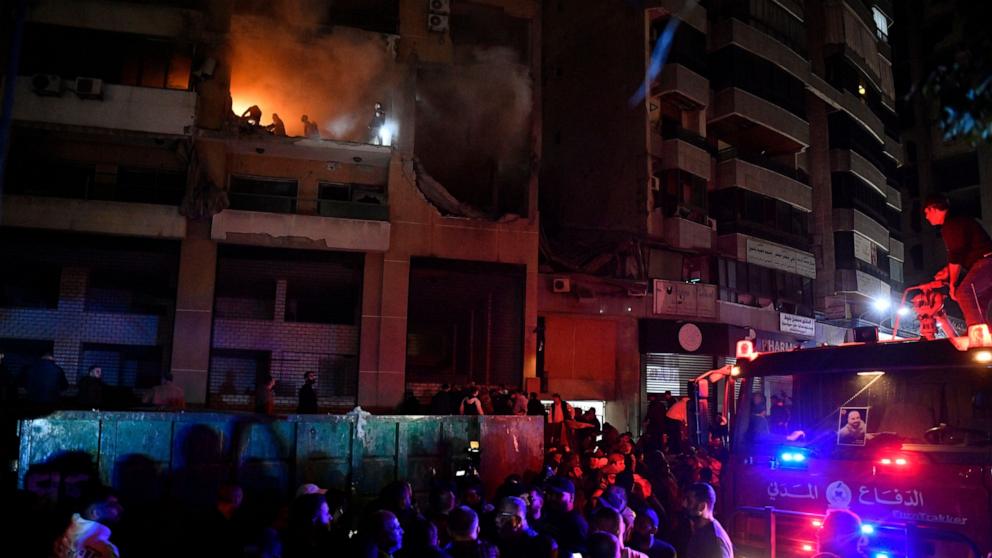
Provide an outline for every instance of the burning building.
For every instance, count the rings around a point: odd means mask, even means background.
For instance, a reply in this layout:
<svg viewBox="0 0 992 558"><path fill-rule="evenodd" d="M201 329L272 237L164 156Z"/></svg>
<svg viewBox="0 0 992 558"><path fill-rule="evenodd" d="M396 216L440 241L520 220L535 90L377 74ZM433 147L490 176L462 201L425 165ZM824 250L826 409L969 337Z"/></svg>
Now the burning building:
<svg viewBox="0 0 992 558"><path fill-rule="evenodd" d="M16 361L51 349L72 380L91 364L100 364L119 385L145 390L170 371L194 406L248 408L258 378L276 377L277 405L290 409L305 371L317 371L321 408L394 408L406 388L425 395L442 382L527 384L535 375L538 228L536 163L539 159L540 14L536 0L423 1L419 0L114 2L42 0L13 23L22 30L20 69L14 79L10 156L5 170L0 246L16 273L4 273L0 349Z"/></svg>

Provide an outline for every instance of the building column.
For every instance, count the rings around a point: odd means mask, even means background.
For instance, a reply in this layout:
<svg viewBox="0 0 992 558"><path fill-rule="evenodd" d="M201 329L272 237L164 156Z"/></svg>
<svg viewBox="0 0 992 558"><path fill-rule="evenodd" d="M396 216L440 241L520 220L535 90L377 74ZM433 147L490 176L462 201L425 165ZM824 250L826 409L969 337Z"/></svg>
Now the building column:
<svg viewBox="0 0 992 558"><path fill-rule="evenodd" d="M72 383L76 383L78 374L81 343L84 324L85 298L89 273L87 269L74 267L64 267L61 272L57 322L53 353L55 360L66 372L67 379Z"/></svg>
<svg viewBox="0 0 992 558"><path fill-rule="evenodd" d="M183 388L188 403L201 405L206 403L208 390L208 375L211 346L212 318L217 260L217 245L210 237L210 222L188 221L187 237L182 241L179 268L174 331L172 349L171 369L175 383Z"/></svg>
<svg viewBox="0 0 992 558"><path fill-rule="evenodd" d="M406 344L410 264L409 258L391 258L387 255L367 253L363 285L362 323L358 391L358 404L364 408L379 409L393 409L402 401L405 385Z"/></svg>

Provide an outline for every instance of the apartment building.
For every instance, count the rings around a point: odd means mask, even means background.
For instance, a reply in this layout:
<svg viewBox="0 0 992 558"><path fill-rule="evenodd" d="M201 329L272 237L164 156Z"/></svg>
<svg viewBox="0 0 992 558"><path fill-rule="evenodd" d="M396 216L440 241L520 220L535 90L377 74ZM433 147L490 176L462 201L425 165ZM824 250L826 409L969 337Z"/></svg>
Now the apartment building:
<svg viewBox="0 0 992 558"><path fill-rule="evenodd" d="M539 304L538 374L549 388L579 399L612 399L620 403L612 419L636 427L644 394L668 390L684 394L686 379L733 361L735 341L750 337L760 351L788 350L804 344L843 341L843 326L889 318L872 314L872 301L898 294L903 282L902 202L897 172L901 159L888 34L893 9L888 3L857 0L723 0L688 3L662 0L648 3L550 2L544 3L544 98L544 146L541 178L542 264ZM652 75L652 52L676 25L662 71Z"/></svg>
<svg viewBox="0 0 992 558"><path fill-rule="evenodd" d="M442 382L522 385L535 376L538 283L537 162L540 150L540 11L535 0L362 0L319 4L246 0L32 1L23 19L12 23L24 32L14 90L9 162L5 170L0 248L5 263L0 304L0 348L15 367L49 350L74 382L92 364L102 365L107 383L139 391L155 386L167 370L184 389L190 405L250 409L258 379L275 376L278 406L291 411L305 371L317 371L321 408L390 410L409 388L424 396Z"/></svg>

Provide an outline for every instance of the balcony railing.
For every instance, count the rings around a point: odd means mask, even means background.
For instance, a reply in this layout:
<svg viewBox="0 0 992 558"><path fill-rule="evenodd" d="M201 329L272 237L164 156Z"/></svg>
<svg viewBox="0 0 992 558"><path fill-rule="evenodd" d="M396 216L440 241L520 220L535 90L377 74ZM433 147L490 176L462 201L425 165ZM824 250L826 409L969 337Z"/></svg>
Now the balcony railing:
<svg viewBox="0 0 992 558"><path fill-rule="evenodd" d="M659 127L661 134L664 139L677 139L704 150L713 155L716 150L714 146L707 142L706 138L692 131L682 127L677 121L671 119L663 118Z"/></svg>
<svg viewBox="0 0 992 558"><path fill-rule="evenodd" d="M317 215L324 217L386 221L389 216L389 209L385 201L362 201L332 200L309 197L303 198L292 196L273 194L245 193L230 192L229 196L231 209L286 214L296 214L301 205L315 207Z"/></svg>
<svg viewBox="0 0 992 558"><path fill-rule="evenodd" d="M719 162L731 159L738 159L761 167L800 182L809 186L809 177L807 173L801 169L793 168L770 158L755 154L748 154L742 153L736 148L726 148L718 152L717 157Z"/></svg>
<svg viewBox="0 0 992 558"><path fill-rule="evenodd" d="M732 234L743 234L785 245L800 250L809 250L811 243L811 238L807 235L792 233L764 223L757 222L740 219L733 221L718 220L717 229L719 235Z"/></svg>

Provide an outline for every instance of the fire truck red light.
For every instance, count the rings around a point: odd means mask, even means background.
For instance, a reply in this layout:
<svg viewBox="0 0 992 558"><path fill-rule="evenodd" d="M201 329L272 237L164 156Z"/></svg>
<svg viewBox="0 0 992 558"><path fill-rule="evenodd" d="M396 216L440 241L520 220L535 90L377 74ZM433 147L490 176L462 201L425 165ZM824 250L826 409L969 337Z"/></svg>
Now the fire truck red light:
<svg viewBox="0 0 992 558"><path fill-rule="evenodd" d="M884 458L880 460L880 463L884 465L890 465L892 464L892 460L888 458Z"/></svg>
<svg viewBox="0 0 992 558"><path fill-rule="evenodd" d="M902 458L897 458L895 461L896 464L902 466L907 465L908 461L906 459Z"/></svg>
<svg viewBox="0 0 992 558"><path fill-rule="evenodd" d="M813 527L819 528L822 527L823 524L821 520L814 520L811 522Z"/></svg>
<svg viewBox="0 0 992 558"><path fill-rule="evenodd" d="M812 545L810 544L803 544L802 547L801 547L803 551L808 552L812 552L814 549Z"/></svg>

